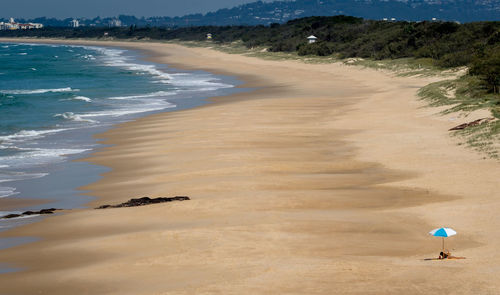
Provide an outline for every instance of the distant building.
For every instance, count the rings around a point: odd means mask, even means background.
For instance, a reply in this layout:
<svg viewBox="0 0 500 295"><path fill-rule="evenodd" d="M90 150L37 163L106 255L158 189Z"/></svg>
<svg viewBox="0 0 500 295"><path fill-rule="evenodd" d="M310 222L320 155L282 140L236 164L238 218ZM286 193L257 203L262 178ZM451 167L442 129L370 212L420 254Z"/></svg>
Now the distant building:
<svg viewBox="0 0 500 295"><path fill-rule="evenodd" d="M109 27L121 27L122 25L122 24L121 20L117 19L113 19L109 21Z"/></svg>
<svg viewBox="0 0 500 295"><path fill-rule="evenodd" d="M10 18L9 21L10 22L5 25L7 25L7 29L10 30L15 30L19 29L19 24L15 22L14 18Z"/></svg>
<svg viewBox="0 0 500 295"><path fill-rule="evenodd" d="M34 29L34 26L31 24L30 23L24 24L19 23L18 25L19 29L25 30L30 29Z"/></svg>
<svg viewBox="0 0 500 295"><path fill-rule="evenodd" d="M308 37L307 36L308 42L309 44L316 43L318 38L316 36L312 35Z"/></svg>
<svg viewBox="0 0 500 295"><path fill-rule="evenodd" d="M77 19L73 19L70 23L70 26L74 28L78 28L80 25L78 20Z"/></svg>
<svg viewBox="0 0 500 295"><path fill-rule="evenodd" d="M206 39L208 40L212 40L212 35L213 34L209 33L206 35Z"/></svg>
<svg viewBox="0 0 500 295"><path fill-rule="evenodd" d="M25 30L30 29L38 29L43 28L43 24L39 23L28 23L24 24L18 23L15 22L14 18L10 18L8 23L0 22L0 30L16 30L21 29Z"/></svg>

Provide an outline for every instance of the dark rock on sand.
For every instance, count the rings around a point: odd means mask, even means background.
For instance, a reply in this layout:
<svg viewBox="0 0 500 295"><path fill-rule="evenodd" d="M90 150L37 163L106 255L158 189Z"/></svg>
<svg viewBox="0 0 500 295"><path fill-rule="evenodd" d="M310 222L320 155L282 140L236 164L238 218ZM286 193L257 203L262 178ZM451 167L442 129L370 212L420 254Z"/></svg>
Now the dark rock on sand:
<svg viewBox="0 0 500 295"><path fill-rule="evenodd" d="M26 211L20 214L11 214L1 217L1 219L8 219L26 216L37 215L43 215L52 214L56 211L62 209L51 208L49 209L43 209L39 211Z"/></svg>
<svg viewBox="0 0 500 295"><path fill-rule="evenodd" d="M448 130L451 131L462 130L467 128L479 125L483 123L489 122L495 119L493 118L482 118L474 121L462 124L461 124L450 129Z"/></svg>
<svg viewBox="0 0 500 295"><path fill-rule="evenodd" d="M146 197L130 199L129 201L116 205L103 205L99 207L95 208L98 209L116 208L129 207L133 207L142 206L161 203L176 201L183 201L190 200L190 198L186 196L177 196L175 197L165 197L153 198Z"/></svg>
<svg viewBox="0 0 500 295"><path fill-rule="evenodd" d="M10 215L6 215L1 218L3 219L8 219L20 217L23 215L20 214L8 214Z"/></svg>

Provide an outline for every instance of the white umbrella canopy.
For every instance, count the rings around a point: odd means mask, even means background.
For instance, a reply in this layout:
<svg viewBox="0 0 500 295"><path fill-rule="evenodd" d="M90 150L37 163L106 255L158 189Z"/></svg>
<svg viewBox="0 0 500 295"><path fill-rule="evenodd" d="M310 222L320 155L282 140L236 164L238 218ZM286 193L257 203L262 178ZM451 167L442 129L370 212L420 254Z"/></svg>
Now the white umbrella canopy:
<svg viewBox="0 0 500 295"><path fill-rule="evenodd" d="M438 237L442 237L442 246L443 252L445 251L444 244L444 239L445 237L449 237L457 234L458 233L454 230L450 228L447 228L443 227L441 228L437 228L429 232L430 235Z"/></svg>

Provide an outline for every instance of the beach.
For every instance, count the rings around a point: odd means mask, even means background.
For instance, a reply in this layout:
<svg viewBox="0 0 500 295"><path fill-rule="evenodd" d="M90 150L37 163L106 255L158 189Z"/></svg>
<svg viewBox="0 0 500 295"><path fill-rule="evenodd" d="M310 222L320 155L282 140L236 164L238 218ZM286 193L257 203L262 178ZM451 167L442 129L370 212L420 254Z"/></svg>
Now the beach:
<svg viewBox="0 0 500 295"><path fill-rule="evenodd" d="M496 213L500 208L499 184L500 164L459 144L461 138L451 137L447 129L476 118L455 118L451 115L441 116L417 97L417 90L440 77L397 77L391 73L340 64L308 64L297 61L277 61L220 52L207 48L190 48L172 44L153 43L41 40L47 42L113 46L144 51L152 61L187 70L200 70L238 77L250 91L212 99L210 104L187 110L156 114L118 125L97 137L106 145L84 161L111 168L100 180L82 188L98 198L85 209L70 210L39 222L1 233L1 237L38 237L39 241L0 251L0 261L24 270L0 275L0 294L498 294L500 256L496 250L500 237L496 232L500 222ZM192 200L132 208L92 210L102 204L116 204L141 196L189 196ZM463 260L426 261L439 255L441 239L428 236L428 231L441 226L453 227L459 235L447 239L446 244L453 254L468 258Z"/></svg>

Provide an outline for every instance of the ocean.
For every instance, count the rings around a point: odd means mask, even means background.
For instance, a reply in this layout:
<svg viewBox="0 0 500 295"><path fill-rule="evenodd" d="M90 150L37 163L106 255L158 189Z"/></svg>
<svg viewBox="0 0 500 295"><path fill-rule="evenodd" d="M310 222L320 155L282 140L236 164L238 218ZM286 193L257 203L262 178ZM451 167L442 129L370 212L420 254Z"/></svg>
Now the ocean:
<svg viewBox="0 0 500 295"><path fill-rule="evenodd" d="M182 71L146 61L140 53L122 49L86 46L23 44L0 43L0 198L18 198L51 200L46 204L23 208L16 211L0 209L0 215L51 207L69 209L81 207L93 198L76 189L97 180L100 174L106 172L107 168L73 160L83 157L101 146L92 135L106 130L119 123L152 113L170 111L194 107L206 103L206 98L242 91L234 87L241 82L229 77L217 76L203 71ZM0 221L0 231L41 218L35 217ZM0 240L0 249L10 243Z"/></svg>

